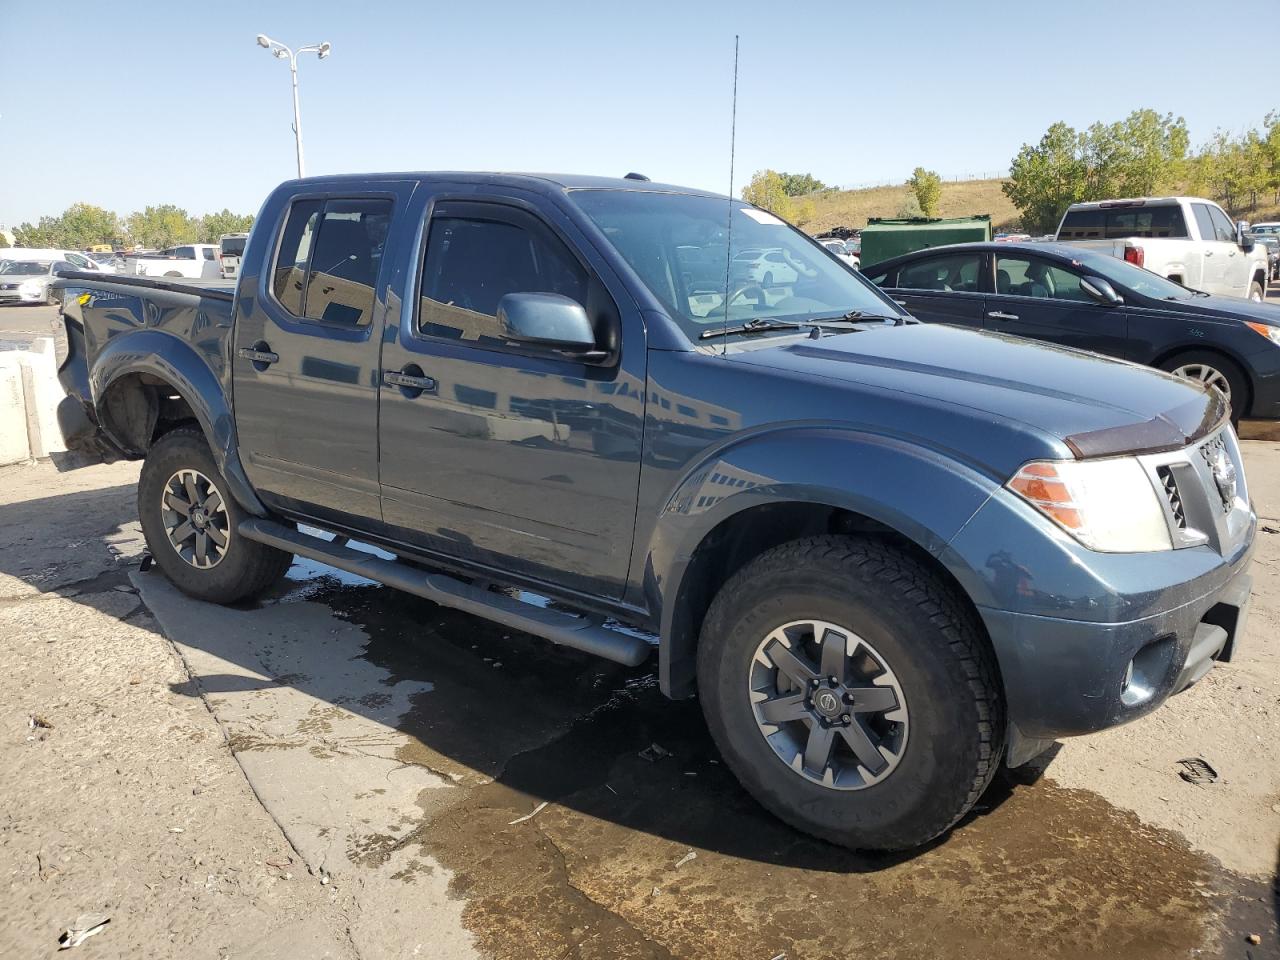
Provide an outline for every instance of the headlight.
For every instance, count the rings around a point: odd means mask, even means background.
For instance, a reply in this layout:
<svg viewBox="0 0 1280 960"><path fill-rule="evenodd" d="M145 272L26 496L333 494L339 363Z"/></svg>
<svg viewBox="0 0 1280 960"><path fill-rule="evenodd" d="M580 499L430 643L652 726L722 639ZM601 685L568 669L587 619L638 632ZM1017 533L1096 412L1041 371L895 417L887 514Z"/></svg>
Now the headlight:
<svg viewBox="0 0 1280 960"><path fill-rule="evenodd" d="M41 289L41 281L32 279L23 282L18 286L19 292L28 294L39 293Z"/></svg>
<svg viewBox="0 0 1280 960"><path fill-rule="evenodd" d="M1139 462L1131 457L1087 461L1034 461L1023 466L1007 484L1009 488L1087 547L1095 551L1124 553L1171 550L1172 544L1163 508L1153 484Z"/></svg>
<svg viewBox="0 0 1280 960"><path fill-rule="evenodd" d="M1257 333L1271 340L1273 343L1280 344L1280 327L1270 325L1256 322L1246 322L1246 325Z"/></svg>

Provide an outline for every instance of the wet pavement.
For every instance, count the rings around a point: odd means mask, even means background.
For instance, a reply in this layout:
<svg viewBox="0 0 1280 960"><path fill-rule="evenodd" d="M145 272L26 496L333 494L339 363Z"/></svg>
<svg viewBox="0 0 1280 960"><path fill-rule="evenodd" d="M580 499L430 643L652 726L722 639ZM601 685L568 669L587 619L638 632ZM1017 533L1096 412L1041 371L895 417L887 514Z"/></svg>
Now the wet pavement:
<svg viewBox="0 0 1280 960"><path fill-rule="evenodd" d="M1029 773L998 778L971 816L942 841L907 856L858 855L796 833L758 808L718 761L696 702L671 703L659 693L653 669L618 667L311 563L298 563L284 586L258 604L237 610L208 607L174 595L182 609L208 613L197 628L166 623L166 585L154 573L135 578L221 721L234 695L307 696L305 711L252 700L232 719L231 743L250 779L270 780L263 800L309 862L341 884L372 871L385 895L399 897L394 913L439 907L442 888L477 951L492 957L942 957L1276 957L1276 892L1261 882L1230 874L1175 834L1151 827L1086 790L1067 790ZM318 828L325 814L297 813L298 798L317 777L359 793L358 814ZM388 766L367 773L400 788L361 789L350 773L335 777L333 764L354 753ZM201 657L202 647L260 677L260 685L221 682ZM1262 946L1244 944L1242 929L1262 932ZM652 760L640 755L654 743L669 754Z"/></svg>

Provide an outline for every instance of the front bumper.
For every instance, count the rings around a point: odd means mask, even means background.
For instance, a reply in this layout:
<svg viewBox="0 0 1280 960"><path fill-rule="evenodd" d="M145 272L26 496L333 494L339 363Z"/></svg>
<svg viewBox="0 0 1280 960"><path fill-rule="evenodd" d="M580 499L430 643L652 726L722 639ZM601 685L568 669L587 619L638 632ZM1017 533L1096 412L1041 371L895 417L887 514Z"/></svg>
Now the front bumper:
<svg viewBox="0 0 1280 960"><path fill-rule="evenodd" d="M31 293L14 290L0 290L0 304L31 303L43 303L48 295L44 292L37 292Z"/></svg>
<svg viewBox="0 0 1280 960"><path fill-rule="evenodd" d="M1236 654L1246 623L1252 579L1247 569L1252 550L1245 550L1236 560L1226 581L1195 599L1140 619L1117 623L1101 623L1036 616L989 609L980 610L998 657L1006 691L1010 721L1025 739L1047 740L1090 733L1139 718L1205 676L1217 660L1229 660Z"/></svg>

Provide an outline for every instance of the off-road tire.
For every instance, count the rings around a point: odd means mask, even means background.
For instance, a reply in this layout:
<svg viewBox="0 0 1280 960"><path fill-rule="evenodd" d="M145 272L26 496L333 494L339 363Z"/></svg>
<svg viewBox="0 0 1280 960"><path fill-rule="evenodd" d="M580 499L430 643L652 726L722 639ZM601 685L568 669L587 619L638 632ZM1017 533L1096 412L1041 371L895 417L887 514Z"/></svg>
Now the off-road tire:
<svg viewBox="0 0 1280 960"><path fill-rule="evenodd" d="M243 538L237 528L245 513L230 494L226 480L218 469L201 431L195 427L179 427L163 435L149 450L141 470L138 492L138 508L143 532L152 558L172 583L185 593L197 599L223 604L233 603L259 594L282 577L292 561L292 554ZM179 470L195 470L211 480L223 498L230 521L225 555L212 568L200 569L185 560L171 542L162 515L161 503L167 481Z"/></svg>
<svg viewBox="0 0 1280 960"><path fill-rule="evenodd" d="M697 662L698 689L706 720L724 759L747 791L777 817L806 833L854 849L900 850L924 845L956 824L972 807L996 774L1005 747L1005 705L995 657L976 617L941 580L901 550L876 539L847 536L819 536L790 542L765 552L730 578L715 597L701 630ZM748 691L748 673L760 640L780 625L804 618L818 618L847 626L879 650L901 685L909 715L909 736L897 766L882 779L860 789L836 790L801 776L776 755L758 726Z"/></svg>

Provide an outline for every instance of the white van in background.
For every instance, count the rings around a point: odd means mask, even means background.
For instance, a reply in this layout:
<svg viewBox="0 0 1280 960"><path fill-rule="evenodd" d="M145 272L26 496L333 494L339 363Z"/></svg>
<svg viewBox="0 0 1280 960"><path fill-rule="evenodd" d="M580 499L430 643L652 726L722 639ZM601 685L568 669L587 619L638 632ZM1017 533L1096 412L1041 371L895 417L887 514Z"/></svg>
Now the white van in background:
<svg viewBox="0 0 1280 960"><path fill-rule="evenodd" d="M238 278L240 263L243 256L248 237L247 233L226 234L220 237L218 258L221 265L221 276L225 279Z"/></svg>

